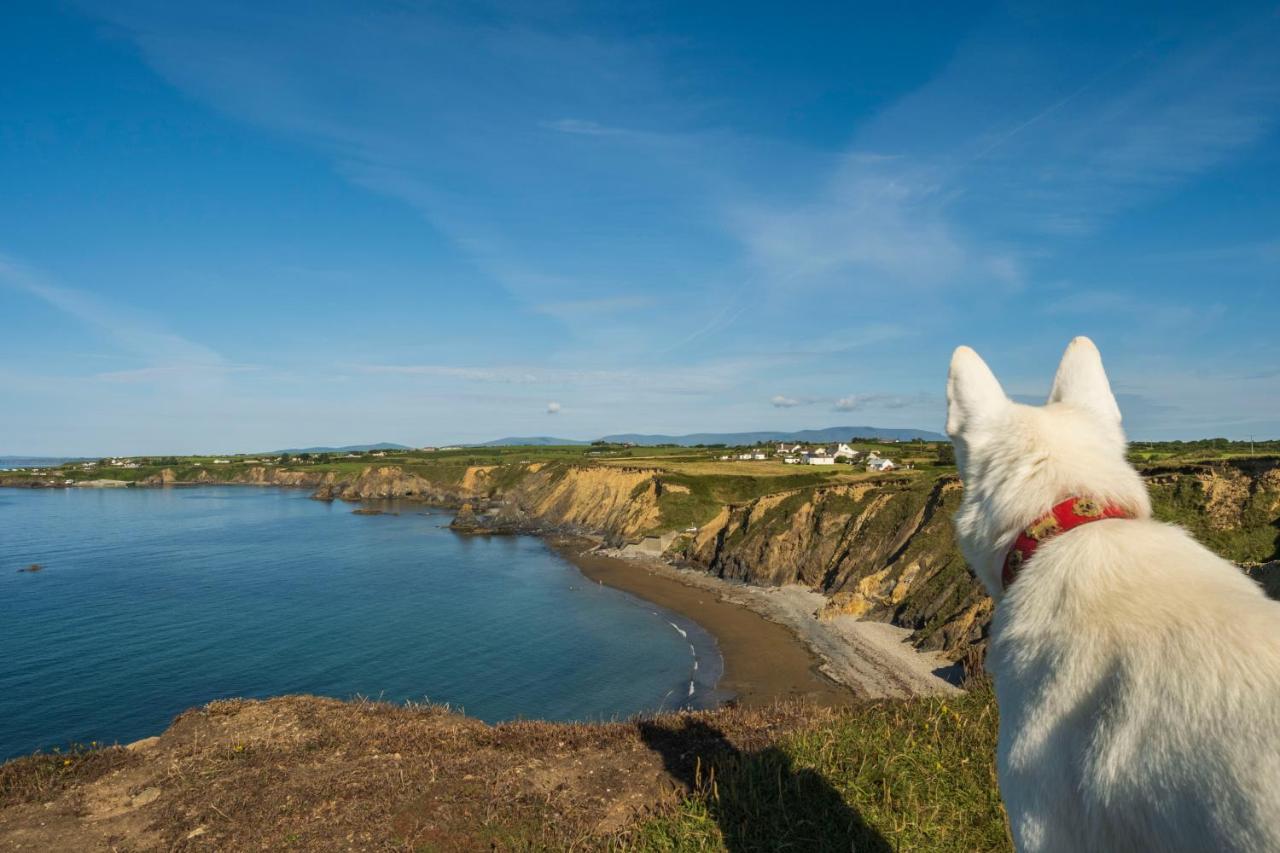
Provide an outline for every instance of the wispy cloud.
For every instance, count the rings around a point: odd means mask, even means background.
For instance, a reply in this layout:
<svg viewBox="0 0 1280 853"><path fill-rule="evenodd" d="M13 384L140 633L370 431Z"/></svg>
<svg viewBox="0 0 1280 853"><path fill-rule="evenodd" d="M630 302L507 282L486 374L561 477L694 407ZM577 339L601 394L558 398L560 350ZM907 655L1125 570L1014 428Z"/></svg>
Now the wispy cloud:
<svg viewBox="0 0 1280 853"><path fill-rule="evenodd" d="M756 202L728 210L728 226L745 245L753 259L777 286L829 283L832 276L842 276L853 294L880 287L887 282L914 285L954 285L980 279L1014 285L1021 279L1018 259L1009 252L979 247L962 236L945 216L948 189L935 171L907 159L856 152L849 155L818 198L791 205Z"/></svg>
<svg viewBox="0 0 1280 853"><path fill-rule="evenodd" d="M353 370L364 374L425 378L471 383L562 388L571 387L601 389L629 388L644 389L675 394L708 394L726 390L742 374L734 362L714 362L675 370L665 369L607 370L550 367L531 365L516 365L484 367L429 364L363 364L352 366Z"/></svg>
<svg viewBox="0 0 1280 853"><path fill-rule="evenodd" d="M1087 71L1054 87L1046 81L1063 77L1043 33L978 32L934 80L903 98L855 134L846 155L813 192L748 199L727 208L726 225L772 282L781 287L825 285L860 294L902 285L963 289L1017 288L1035 280L1037 260L1056 255L1058 238L1092 233L1118 212L1216 167L1259 142L1276 127L1280 112L1280 19L1264 13L1224 34L1162 46L1136 45L1107 60L1101 71ZM1022 112L1016 106L1039 88L1047 94ZM1028 43L1045 50L1041 56L1025 48Z"/></svg>
<svg viewBox="0 0 1280 853"><path fill-rule="evenodd" d="M807 353L831 355L857 349L873 347L911 336L915 332L910 328L897 322L877 322L859 326L835 330L804 339L799 342L797 349Z"/></svg>
<svg viewBox="0 0 1280 853"><path fill-rule="evenodd" d="M832 405L834 411L848 412L870 409L895 410L900 409L936 407L941 401L936 395L923 393L911 394L869 393L851 395L836 399Z"/></svg>
<svg viewBox="0 0 1280 853"><path fill-rule="evenodd" d="M111 342L133 359L144 362L143 367L96 373L95 377L108 381L140 382L170 380L178 383L217 380L229 371L253 369L245 365L234 365L215 350L170 331L117 303L107 303L89 292L56 284L10 258L0 255L0 284L38 299Z"/></svg>
<svg viewBox="0 0 1280 853"><path fill-rule="evenodd" d="M624 295L618 296L573 300L555 301L532 305L531 310L567 321L575 322L583 319L639 310L651 306L654 302L652 297L641 295Z"/></svg>
<svg viewBox="0 0 1280 853"><path fill-rule="evenodd" d="M542 127L563 133L592 136L613 136L630 135L631 131L619 128L606 126L594 121L578 119L565 118L552 121L540 122Z"/></svg>

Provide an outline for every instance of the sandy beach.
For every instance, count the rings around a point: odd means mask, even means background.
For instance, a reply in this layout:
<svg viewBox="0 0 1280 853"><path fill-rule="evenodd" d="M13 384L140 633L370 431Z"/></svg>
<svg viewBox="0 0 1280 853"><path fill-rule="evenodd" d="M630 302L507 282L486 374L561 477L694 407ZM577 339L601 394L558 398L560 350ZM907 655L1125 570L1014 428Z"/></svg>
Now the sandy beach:
<svg viewBox="0 0 1280 853"><path fill-rule="evenodd" d="M719 686L747 706L762 706L783 698L804 698L831 707L862 699L950 693L957 689L936 673L951 665L941 654L917 651L907 641L910 631L887 624L861 621L848 616L821 622L814 616L824 600L821 594L800 586L766 588L726 581L698 571L677 568L656 557L634 550L602 550L586 539L560 538L550 543L590 579L618 588L693 619L716 638L724 661L724 674Z"/></svg>

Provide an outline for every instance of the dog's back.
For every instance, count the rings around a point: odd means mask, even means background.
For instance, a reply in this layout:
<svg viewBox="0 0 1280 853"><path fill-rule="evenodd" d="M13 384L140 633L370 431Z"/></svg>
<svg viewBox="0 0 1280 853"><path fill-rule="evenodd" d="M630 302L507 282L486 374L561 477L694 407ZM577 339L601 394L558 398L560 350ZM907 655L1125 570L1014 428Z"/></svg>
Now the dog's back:
<svg viewBox="0 0 1280 853"><path fill-rule="evenodd" d="M1267 599L1243 573L1202 548L1179 529L1151 521L1123 520L1096 523L1048 542L1036 556L1036 567L1014 583L998 610L989 657L1001 710L1000 779L1020 850L1280 850L1280 605Z"/></svg>
<svg viewBox="0 0 1280 853"><path fill-rule="evenodd" d="M948 430L954 438L966 492L957 520L958 537L969 561L998 602L988 656L1001 712L998 764L1001 788L1019 850L1207 850L1280 851L1280 604L1270 601L1239 569L1206 550L1178 528L1153 521L1143 482L1125 461L1119 414L1093 343L1078 338L1066 351L1048 407L1038 409L1010 403L977 355L962 349L952 361ZM1006 590L1002 565L1017 535L1058 501L1083 497L1130 517L1094 520L1043 541Z"/></svg>

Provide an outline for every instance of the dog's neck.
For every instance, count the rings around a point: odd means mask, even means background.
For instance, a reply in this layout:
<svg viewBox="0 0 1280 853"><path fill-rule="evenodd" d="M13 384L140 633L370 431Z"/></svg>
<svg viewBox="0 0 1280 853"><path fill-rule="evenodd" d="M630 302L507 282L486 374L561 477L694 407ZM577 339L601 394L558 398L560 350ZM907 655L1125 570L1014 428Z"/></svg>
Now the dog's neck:
<svg viewBox="0 0 1280 853"><path fill-rule="evenodd" d="M1133 518L1150 517L1150 504L1145 485L1136 471L1126 464L1105 464L1082 455L1039 460L1023 457L974 460L969 470L961 506L955 517L958 542L967 560L989 593L998 600L1003 596L1005 585L1002 578L1005 559L1020 533L1066 498L1089 498L1099 505L1121 507Z"/></svg>
<svg viewBox="0 0 1280 853"><path fill-rule="evenodd" d="M1090 498L1073 496L1057 503L1048 511L1020 531L1005 556L1001 577L1003 588L1007 590L1016 578L1018 573L1041 545L1051 539L1092 522L1110 519L1134 519L1134 512L1115 504L1102 504Z"/></svg>

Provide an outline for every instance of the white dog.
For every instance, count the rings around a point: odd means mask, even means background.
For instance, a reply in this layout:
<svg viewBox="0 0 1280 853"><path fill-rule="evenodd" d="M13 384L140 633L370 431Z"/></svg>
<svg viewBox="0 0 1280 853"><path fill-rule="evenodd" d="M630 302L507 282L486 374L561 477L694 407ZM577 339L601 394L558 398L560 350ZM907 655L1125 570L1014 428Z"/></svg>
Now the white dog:
<svg viewBox="0 0 1280 853"><path fill-rule="evenodd" d="M1177 527L1153 521L1144 481L1126 461L1121 416L1094 343L1082 336L1067 347L1045 407L1011 403L985 362L970 348L958 347L949 366L947 432L952 436L965 491L955 522L960 545L971 566L997 602L987 664L994 677L1000 715L997 773L1019 851L1280 851L1280 603L1272 602L1238 568L1214 555Z"/></svg>

